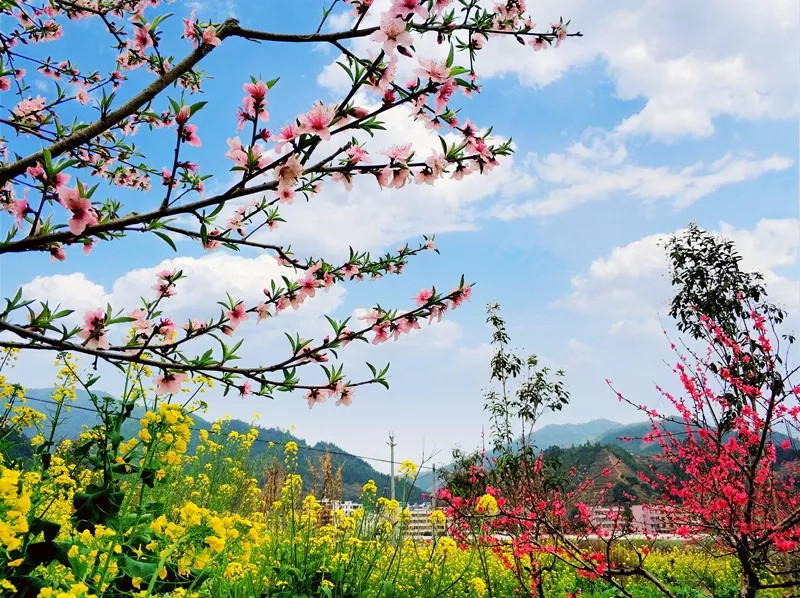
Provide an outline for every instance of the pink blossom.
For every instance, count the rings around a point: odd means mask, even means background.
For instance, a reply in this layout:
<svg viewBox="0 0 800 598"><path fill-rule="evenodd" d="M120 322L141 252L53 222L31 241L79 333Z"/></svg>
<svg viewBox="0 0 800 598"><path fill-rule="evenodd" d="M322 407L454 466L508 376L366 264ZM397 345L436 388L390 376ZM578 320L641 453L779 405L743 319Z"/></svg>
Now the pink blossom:
<svg viewBox="0 0 800 598"><path fill-rule="evenodd" d="M389 322L383 322L380 324L378 324L372 327L372 331L375 333L375 337L373 339L372 344L379 344L385 342L389 337L389 332L390 326Z"/></svg>
<svg viewBox="0 0 800 598"><path fill-rule="evenodd" d="M315 297L316 293L316 288L320 287L320 281L315 277L315 273L313 271L309 271L298 283L299 287L299 293L305 297Z"/></svg>
<svg viewBox="0 0 800 598"><path fill-rule="evenodd" d="M44 115L40 113L44 110L46 103L45 99L38 95L37 94L36 98L27 98L22 100L12 109L12 113L21 120L29 122L40 122L44 120Z"/></svg>
<svg viewBox="0 0 800 598"><path fill-rule="evenodd" d="M187 105L183 105L180 109L176 115L175 119L178 125L183 125L187 123L191 115L191 108Z"/></svg>
<svg viewBox="0 0 800 598"><path fill-rule="evenodd" d="M144 24L135 26L134 48L139 51L142 51L154 45L150 34L150 26L149 22Z"/></svg>
<svg viewBox="0 0 800 598"><path fill-rule="evenodd" d="M413 40L410 34L407 30L406 22L402 19L389 13L385 13L381 18L380 29L372 34L371 39L382 44L385 53L391 55L398 45L408 47L413 44Z"/></svg>
<svg viewBox="0 0 800 598"><path fill-rule="evenodd" d="M5 208L15 220L17 228L21 228L24 217L29 211L28 199L22 198L24 199L15 199Z"/></svg>
<svg viewBox="0 0 800 598"><path fill-rule="evenodd" d="M361 162L365 163L369 163L370 161L367 151L360 146L356 145L351 145L353 146L349 147L346 153L350 156L350 163L354 165Z"/></svg>
<svg viewBox="0 0 800 598"><path fill-rule="evenodd" d="M182 37L190 40L195 48L197 47L197 34L196 30L195 19L196 11L193 10L190 15L188 19L182 19L184 29Z"/></svg>
<svg viewBox="0 0 800 598"><path fill-rule="evenodd" d="M156 385L155 394L160 396L166 394L176 394L180 391L182 383L188 379L188 375L186 373L166 372L153 379Z"/></svg>
<svg viewBox="0 0 800 598"><path fill-rule="evenodd" d="M343 183L345 189L348 191L352 190L352 182L353 172L340 172L338 171L333 173L332 177L332 181L337 182Z"/></svg>
<svg viewBox="0 0 800 598"><path fill-rule="evenodd" d="M260 102L264 102L268 88L265 82L261 80L258 81L253 83L253 82L243 84L243 90L254 100Z"/></svg>
<svg viewBox="0 0 800 598"><path fill-rule="evenodd" d="M173 187L175 186L176 182L173 178L171 173L166 167L162 167L162 183L164 186Z"/></svg>
<svg viewBox="0 0 800 598"><path fill-rule="evenodd" d="M377 321L384 315L377 310L373 309L362 317L361 315L358 319L366 322L367 325L371 326L377 323Z"/></svg>
<svg viewBox="0 0 800 598"><path fill-rule="evenodd" d="M85 197L81 197L78 188L72 188L62 187L59 191L59 200L66 208L72 212L72 216L68 222L69 229L75 235L81 235L87 227L96 225L98 221L96 211L92 208L90 199Z"/></svg>
<svg viewBox="0 0 800 598"><path fill-rule="evenodd" d="M420 76L420 77L429 79L434 82L439 83L443 83L447 81L451 78L451 69L447 66L445 61L439 60L420 58L419 62L422 67L414 72Z"/></svg>
<svg viewBox="0 0 800 598"><path fill-rule="evenodd" d="M7 77L0 77L0 91L7 91L11 88L10 79Z"/></svg>
<svg viewBox="0 0 800 598"><path fill-rule="evenodd" d="M417 307L421 307L421 306L426 304L432 297L433 293L432 289L421 289L418 294L412 298L415 299Z"/></svg>
<svg viewBox="0 0 800 598"><path fill-rule="evenodd" d="M352 397L354 392L353 388L348 386L342 389L340 393L340 398L336 401L335 405L338 406L343 405L349 407L352 403Z"/></svg>
<svg viewBox="0 0 800 598"><path fill-rule="evenodd" d="M411 143L401 145L396 145L391 147L382 153L395 161L405 164L411 154L412 147Z"/></svg>
<svg viewBox="0 0 800 598"><path fill-rule="evenodd" d="M329 127L336 113L336 105L325 106L319 101L314 104L311 110L304 114L296 117L301 126L299 130L301 133L317 135L324 140L329 140L331 136Z"/></svg>
<svg viewBox="0 0 800 598"><path fill-rule="evenodd" d="M66 255L64 251L60 245L54 245L49 249L51 256L51 262L58 261L66 261Z"/></svg>
<svg viewBox="0 0 800 598"><path fill-rule="evenodd" d="M214 46L218 46L221 44L221 40L216 34L216 28L213 26L209 26L203 31L202 38L202 43L207 44Z"/></svg>
<svg viewBox="0 0 800 598"><path fill-rule="evenodd" d="M566 40L567 34L567 25L564 23L556 23L551 25L553 31L557 38L556 47L558 47L562 41Z"/></svg>
<svg viewBox="0 0 800 598"><path fill-rule="evenodd" d="M269 310L270 306L268 303L263 303L256 306L257 317L258 321L260 321L267 318L271 315Z"/></svg>
<svg viewBox="0 0 800 598"><path fill-rule="evenodd" d="M240 324L244 320L248 319L248 315L243 303L239 302L233 309L224 313L228 319L228 326L235 330Z"/></svg>
<svg viewBox="0 0 800 598"><path fill-rule="evenodd" d="M424 0L393 0L392 5L390 9L390 13L404 18L415 15L423 19L427 18L427 11L423 5L427 2Z"/></svg>
<svg viewBox="0 0 800 598"><path fill-rule="evenodd" d="M393 170L393 177L390 186L397 189L403 188L407 182L409 174L409 170L402 168L397 168Z"/></svg>
<svg viewBox="0 0 800 598"><path fill-rule="evenodd" d="M177 331L177 327L175 323L172 319L168 318L163 318L156 328L155 327L155 332L160 335L167 339L171 338Z"/></svg>
<svg viewBox="0 0 800 598"><path fill-rule="evenodd" d="M36 166L28 167L26 170L27 174L33 178L41 178L44 174L44 170L41 164L37 162Z"/></svg>
<svg viewBox="0 0 800 598"><path fill-rule="evenodd" d="M311 388L306 395L306 398L308 402L309 410L316 404L325 402L327 398L321 390L316 388Z"/></svg>
<svg viewBox="0 0 800 598"><path fill-rule="evenodd" d="M375 174L379 187L383 189L384 188L390 185L391 181L392 171L391 167L387 165L382 169Z"/></svg>
<svg viewBox="0 0 800 598"><path fill-rule="evenodd" d="M443 113L454 92L458 89L458 86L454 79L449 79L439 87L434 95L435 103L435 108L434 113L438 115Z"/></svg>
<svg viewBox="0 0 800 598"><path fill-rule="evenodd" d="M397 340L401 334L409 332L414 329L420 329L418 319L412 313L406 316L397 320L394 324L394 335L393 333L394 340Z"/></svg>
<svg viewBox="0 0 800 598"><path fill-rule="evenodd" d="M75 98L80 104L85 105L90 102L90 96L85 88L81 87L77 92Z"/></svg>
<svg viewBox="0 0 800 598"><path fill-rule="evenodd" d="M280 202L284 203L289 204L293 203L295 195L295 191L290 187L279 187L277 196Z"/></svg>
<svg viewBox="0 0 800 598"><path fill-rule="evenodd" d="M350 276L351 278L359 273L359 269L358 266L352 263L348 262L342 267L342 271L345 276Z"/></svg>
<svg viewBox="0 0 800 598"><path fill-rule="evenodd" d="M432 10L436 14L440 16L447 7L451 4L452 0L434 0L434 4Z"/></svg>
<svg viewBox="0 0 800 598"><path fill-rule="evenodd" d="M239 388L241 397L245 397L253 394L251 382L248 380L243 383L243 385Z"/></svg>
<svg viewBox="0 0 800 598"><path fill-rule="evenodd" d="M196 133L197 129L197 125L191 125L187 125L182 129L181 136L182 140L192 146L197 147L203 146L199 137Z"/></svg>
<svg viewBox="0 0 800 598"><path fill-rule="evenodd" d="M157 291L159 298L164 298L174 296L175 292L174 287L174 283L171 279L177 274L173 271L167 270L163 270L156 274L157 281L152 287L152 289Z"/></svg>
<svg viewBox="0 0 800 598"><path fill-rule="evenodd" d="M286 187L293 187L297 182L303 171L303 166L299 159L295 155L291 155L284 163L276 167L273 171L278 182L279 189Z"/></svg>
<svg viewBox="0 0 800 598"><path fill-rule="evenodd" d="M533 47L534 51L539 51L547 48L547 44L545 39L541 37L535 37L528 43Z"/></svg>
<svg viewBox="0 0 800 598"><path fill-rule="evenodd" d="M83 328L78 334L79 337L85 340L84 345L89 349L95 349L108 350L110 347L109 339L105 336L105 311L101 308L86 312L84 319L84 324Z"/></svg>
<svg viewBox="0 0 800 598"><path fill-rule="evenodd" d="M297 138L301 133L301 132L298 126L294 124L290 124L281 128L278 134L278 138L280 141L276 144L275 149L276 152L280 153L285 145Z"/></svg>
<svg viewBox="0 0 800 598"><path fill-rule="evenodd" d="M147 312L143 309L139 308L133 311L128 315L134 319L133 325L137 330L139 332L148 335L152 332L152 324L147 317Z"/></svg>
<svg viewBox="0 0 800 598"><path fill-rule="evenodd" d="M484 35L476 32L471 35L470 39L470 43L471 47L477 50L482 49L485 43L486 39Z"/></svg>
<svg viewBox="0 0 800 598"><path fill-rule="evenodd" d="M65 186L71 177L70 175L62 172L58 172L53 178L48 179L48 183L54 190L59 191Z"/></svg>
<svg viewBox="0 0 800 598"><path fill-rule="evenodd" d="M233 138L228 138L227 142L229 149L225 156L225 157L233 160L237 166L246 167L248 162L248 157L246 152L239 137L238 136Z"/></svg>

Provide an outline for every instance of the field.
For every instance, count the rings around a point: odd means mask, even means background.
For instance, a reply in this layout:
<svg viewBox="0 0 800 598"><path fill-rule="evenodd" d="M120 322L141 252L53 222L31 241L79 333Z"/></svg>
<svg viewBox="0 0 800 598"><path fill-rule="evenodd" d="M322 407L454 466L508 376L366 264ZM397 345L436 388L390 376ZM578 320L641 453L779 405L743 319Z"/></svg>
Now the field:
<svg viewBox="0 0 800 598"><path fill-rule="evenodd" d="M347 516L303 492L295 442L286 442L278 486L271 491L248 457L257 434L225 430L224 420L194 434L185 405L154 401L138 423L139 433L129 438L115 437L113 430L85 430L79 439L62 441L49 459L36 449L47 444L48 423L43 415L17 399L20 389L2 381L1 389L5 411L4 446L18 451L22 442L33 443L33 457L0 463L0 570L4 595L52 597L145 596L396 597L468 597L520 595L518 578L504 564L512 548L495 551L458 544L447 535L444 512L436 510L431 516L431 539L411 539L403 531L409 515L405 503L378 496L377 486L370 481L362 487L362 508ZM646 554L649 569L668 581L676 596L737 596L739 573L731 559L711 557L699 551L667 544ZM617 591L560 563L556 557L541 556L544 572L540 591L546 596L615 596ZM658 595L646 581L632 577L625 582L626 590L638 598ZM67 412L74 389L68 383L56 397ZM417 471L413 464L407 464L399 489L409 488ZM14 433L33 424L44 432L31 440ZM633 550L613 555L617 562L639 558Z"/></svg>

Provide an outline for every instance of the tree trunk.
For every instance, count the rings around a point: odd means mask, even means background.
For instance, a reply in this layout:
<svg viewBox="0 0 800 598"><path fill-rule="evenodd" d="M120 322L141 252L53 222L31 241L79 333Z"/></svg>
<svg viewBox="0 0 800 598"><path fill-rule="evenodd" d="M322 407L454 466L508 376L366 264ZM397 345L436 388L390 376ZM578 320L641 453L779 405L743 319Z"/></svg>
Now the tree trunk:
<svg viewBox="0 0 800 598"><path fill-rule="evenodd" d="M756 591L758 584L758 580L753 575L743 571L740 584L739 598L756 598Z"/></svg>

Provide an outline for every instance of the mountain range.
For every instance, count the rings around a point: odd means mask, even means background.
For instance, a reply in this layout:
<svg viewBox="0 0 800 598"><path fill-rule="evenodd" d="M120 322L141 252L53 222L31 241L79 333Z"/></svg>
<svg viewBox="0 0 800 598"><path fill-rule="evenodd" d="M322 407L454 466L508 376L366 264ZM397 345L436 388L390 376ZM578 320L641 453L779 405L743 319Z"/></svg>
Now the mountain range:
<svg viewBox="0 0 800 598"><path fill-rule="evenodd" d="M614 463L614 493L627 493L645 500L649 497L649 489L640 483L637 472L648 467L652 457L659 449L657 443L645 443L639 440L651 430L649 422L624 424L606 419L598 419L578 424L550 424L535 430L532 435L532 443L539 449L556 456L568 468L574 466L583 474L593 476ZM342 467L342 497L346 500L357 500L362 486L368 480L374 480L383 495L388 495L390 477L374 469L365 458L354 455L331 443L319 442L313 445L285 430L255 426L240 420L232 419L226 423L226 430L244 433L255 427L258 431L258 439L251 450L251 464L256 476L263 480L269 464L282 461L285 442L295 441L299 448L298 472L303 478L307 491L311 490L309 481L313 478L312 470L320 471L319 457L329 454L332 472ZM100 422L87 392L78 391L76 400L57 428L56 440L77 437L85 427L91 427ZM433 492L437 484L431 471L420 472L414 486L406 490L409 502L420 502L423 494ZM52 412L53 404L48 401L53 389L28 389L27 394L36 402L30 404L41 411ZM139 429L138 421L144 414L144 409L136 408L123 430L123 436L128 437L137 433ZM193 438L196 443L198 430L211 430L211 422L193 414L194 426ZM779 461L798 457L798 450L779 450ZM683 425L668 423L667 429L674 432L682 431ZM780 444L786 436L776 434L776 443ZM193 442L189 448L190 455L194 447Z"/></svg>
<svg viewBox="0 0 800 598"><path fill-rule="evenodd" d="M364 459L349 453L333 443L323 442L311 444L287 431L274 428L265 428L232 418L225 425L225 430L245 433L254 428L258 430L258 438L251 449L251 464L258 475L276 460L280 462L283 458L283 446L290 441L296 442L299 448L298 471L308 487L312 478L312 468L320 471L319 457L328 454L331 459L331 468L334 473L342 466L342 496L344 500L357 500L362 486L367 480L374 480L380 491L387 495L390 483L389 476L376 470ZM101 422L88 393L78 389L76 401L64 403L70 410L61 416L56 431L55 440L74 439L87 427L91 427ZM55 406L50 400L54 389L26 389L27 395L31 401L30 406L52 417ZM136 407L123 427L123 436L127 438L138 433L139 428L138 421L144 416L144 409ZM187 451L191 454L196 443L199 430L210 430L213 423L193 413L193 440ZM422 491L417 485L406 490L409 502L420 502ZM26 434L31 437L35 432L29 429ZM106 393L99 392L94 394L105 397Z"/></svg>

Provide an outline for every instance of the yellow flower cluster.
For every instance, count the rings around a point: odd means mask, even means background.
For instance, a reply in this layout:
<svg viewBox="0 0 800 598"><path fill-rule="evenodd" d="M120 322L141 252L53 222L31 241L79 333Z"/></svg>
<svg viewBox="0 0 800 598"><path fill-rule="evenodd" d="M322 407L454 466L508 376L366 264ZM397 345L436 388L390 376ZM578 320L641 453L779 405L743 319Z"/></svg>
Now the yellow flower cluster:
<svg viewBox="0 0 800 598"><path fill-rule="evenodd" d="M436 509L431 512L428 518L432 525L436 527L446 527L446 517L443 511Z"/></svg>
<svg viewBox="0 0 800 598"><path fill-rule="evenodd" d="M399 470L400 475L407 478L415 478L418 468L416 464L409 460L404 460L401 464Z"/></svg>
<svg viewBox="0 0 800 598"><path fill-rule="evenodd" d="M497 500L490 494L485 494L479 498L476 505L476 509L478 513L490 515L496 515L499 511Z"/></svg>
<svg viewBox="0 0 800 598"><path fill-rule="evenodd" d="M412 512L402 502L378 496L378 487L372 479L362 486L362 506L345 515L336 503L305 492L296 468L299 445L291 440L268 468L279 468L269 492L256 479L262 472L249 457L258 431L230 432L224 419L199 432L200 443L193 455L187 455L192 417L180 406L163 403L144 414L137 437L121 441L115 466L125 496L119 516L88 531L73 527L74 495L102 481L102 471L85 467L85 460L71 460L72 446L66 442L50 459L49 467L21 471L0 463L0 565L12 569L22 564L23 538L34 518L41 517L60 525L57 540L66 552L64 561L39 567L31 574L43 583L39 598L93 598L109 594L122 584L131 584L131 598L199 598L209 596L302 595L311 584L323 595L342 596L346 588L355 588L361 598L385 597L390 582L392 597L405 598L440 595L444 598L479 598L516 595L520 589L518 576L504 566L504 556L514 563L512 547L492 549L462 546L446 534L447 516L439 508L428 514L427 539L405 537ZM731 558L717 558L682 548L652 549L644 557L650 570L673 583L698 588L697 571L703 572L702 585L715 595L733 595L740 574ZM560 596L574 594L586 584L573 569L561 561L543 568L541 583L545 595ZM142 484L133 454L150 463L166 464L152 486ZM496 498L486 493L476 503L476 511L491 516L499 512ZM636 565L644 552L626 548L612 555L615 562ZM99 428L83 433L83 441L107 442ZM0 577L0 595L19 593L12 583ZM406 477L416 476L417 466L408 461L400 471ZM650 595L637 589L635 579L626 588L635 598ZM0 378L0 393L16 392ZM522 557L521 566L531 569L530 557ZM598 593L610 590L597 581Z"/></svg>
<svg viewBox="0 0 800 598"><path fill-rule="evenodd" d="M28 522L27 517L31 507L31 494L23 485L22 472L0 465L0 547L7 551L12 551L18 549L22 542L21 535L28 531Z"/></svg>
<svg viewBox="0 0 800 598"><path fill-rule="evenodd" d="M191 436L190 426L191 418L185 413L180 405L176 404L161 403L157 411L147 411L140 421L141 428L138 435L145 445L149 445L155 442L162 442L167 448L163 457L166 464L175 465L180 464L180 456L186 452Z"/></svg>

